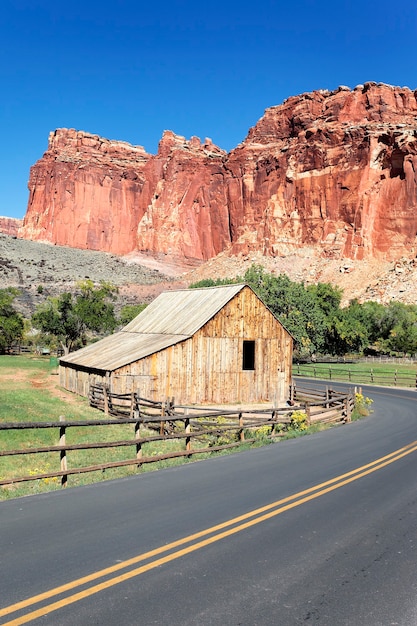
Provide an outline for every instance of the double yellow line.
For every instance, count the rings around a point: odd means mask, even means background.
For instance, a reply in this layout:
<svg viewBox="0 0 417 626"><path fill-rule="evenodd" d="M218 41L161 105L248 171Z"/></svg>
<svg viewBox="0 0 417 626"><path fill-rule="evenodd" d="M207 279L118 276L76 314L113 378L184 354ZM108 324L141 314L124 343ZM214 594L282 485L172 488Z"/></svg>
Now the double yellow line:
<svg viewBox="0 0 417 626"><path fill-rule="evenodd" d="M0 609L0 618L19 612L38 604L43 604L40 608L16 617L10 621L4 622L4 626L16 626L24 624L144 573L244 530L337 489L385 467L416 451L417 451L417 441L412 443L368 464L307 489L211 527L104 569L98 571L22 601ZM46 601L78 589L78 591L49 603ZM141 565L123 573L120 572L140 563ZM91 585L90 584L100 579L106 579Z"/></svg>

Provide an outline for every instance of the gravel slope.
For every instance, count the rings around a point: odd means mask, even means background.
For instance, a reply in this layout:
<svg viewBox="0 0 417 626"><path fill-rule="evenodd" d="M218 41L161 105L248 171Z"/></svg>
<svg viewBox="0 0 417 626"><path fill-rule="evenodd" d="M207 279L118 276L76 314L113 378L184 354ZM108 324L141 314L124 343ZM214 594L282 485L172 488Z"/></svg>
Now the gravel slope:
<svg viewBox="0 0 417 626"><path fill-rule="evenodd" d="M96 283L107 281L119 287L120 297L119 305L147 301L153 298L160 291L175 284L173 278L165 275L161 272L107 253L63 247L15 238L0 233L0 287L17 287L22 294L15 300L15 305L25 316L29 316L38 304L50 295L54 296L64 291L71 291L77 282L89 278Z"/></svg>
<svg viewBox="0 0 417 626"><path fill-rule="evenodd" d="M286 274L293 280L306 283L329 282L342 288L344 293L342 304L346 306L353 297L360 301L373 300L386 304L393 300L411 304L417 304L417 259L407 258L392 262L378 260L356 261L345 259L326 259L316 256L315 251L306 248L286 257L268 258L258 254L231 256L226 252L202 264L180 261L161 255L152 257L136 253L121 257L103 252L84 250L25 240L0 233L0 288L10 286L19 288L21 294L15 301L15 306L28 318L37 305L50 295L57 295L64 291L72 291L78 281L88 278L97 284L101 281L107 281L119 287L119 296L115 309L119 310L122 305L149 302L165 289L187 288L190 283L206 278L242 276L247 268L254 263L260 264L269 272Z"/></svg>

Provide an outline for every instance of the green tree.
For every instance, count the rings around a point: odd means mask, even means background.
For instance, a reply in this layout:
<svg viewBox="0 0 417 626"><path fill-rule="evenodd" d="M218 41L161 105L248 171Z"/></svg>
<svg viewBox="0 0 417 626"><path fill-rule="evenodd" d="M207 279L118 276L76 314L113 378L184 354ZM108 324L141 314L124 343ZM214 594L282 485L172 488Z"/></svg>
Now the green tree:
<svg viewBox="0 0 417 626"><path fill-rule="evenodd" d="M300 356L309 355L321 350L325 342L326 324L326 315L320 307L315 293L304 286L304 284L291 281L287 276L282 274L277 276L266 273L263 267L258 265L253 265L248 269L243 278L244 282L250 285L257 294L292 334L296 341L296 349Z"/></svg>
<svg viewBox="0 0 417 626"><path fill-rule="evenodd" d="M356 298L349 303L347 309L351 318L366 327L368 338L368 344L373 344L377 345L383 336L384 333L382 321L385 315L385 306L379 303L372 301L368 301L361 304Z"/></svg>
<svg viewBox="0 0 417 626"><path fill-rule="evenodd" d="M114 330L117 324L112 302L118 289L107 283L101 283L97 289L92 281L87 280L78 284L78 291L75 295L66 292L57 297L50 297L42 304L37 307L32 319L32 323L34 327L53 337L60 343L65 354L86 343L88 330L95 333L102 332L106 333Z"/></svg>
<svg viewBox="0 0 417 626"><path fill-rule="evenodd" d="M205 288L209 287L226 285L235 284L241 282L243 282L243 278L237 277L238 278L210 279L212 278L203 279L189 285L189 288L193 289L196 288Z"/></svg>
<svg viewBox="0 0 417 626"><path fill-rule="evenodd" d="M417 352L417 305L408 305L398 302L391 302L385 309L385 314L382 319L382 324L384 335L381 339L381 344L388 350L398 352L413 354Z"/></svg>
<svg viewBox="0 0 417 626"><path fill-rule="evenodd" d="M317 304L328 319L339 312L343 293L343 291L340 287L334 286L329 283L319 283L307 286L307 290L314 298Z"/></svg>
<svg viewBox="0 0 417 626"><path fill-rule="evenodd" d="M147 305L145 302L141 304L133 305L124 305L120 311L120 315L119 322L121 326L125 326L131 321L145 309Z"/></svg>
<svg viewBox="0 0 417 626"><path fill-rule="evenodd" d="M9 287L10 288L0 289L0 352L4 353L7 347L12 344L21 341L23 336L24 325L23 317L17 312L13 306L14 299L20 292L16 289Z"/></svg>
<svg viewBox="0 0 417 626"><path fill-rule="evenodd" d="M348 353L352 353L362 352L365 347L369 344L368 331L365 325L358 319L353 316L348 307L344 309L340 309L328 318L327 323L326 341L325 344L326 352L333 355L344 355Z"/></svg>

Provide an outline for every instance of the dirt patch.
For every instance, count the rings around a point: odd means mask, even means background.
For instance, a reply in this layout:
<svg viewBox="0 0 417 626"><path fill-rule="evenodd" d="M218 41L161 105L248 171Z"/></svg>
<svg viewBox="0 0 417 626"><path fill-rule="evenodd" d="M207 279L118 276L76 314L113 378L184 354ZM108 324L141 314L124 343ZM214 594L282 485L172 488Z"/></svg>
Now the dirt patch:
<svg viewBox="0 0 417 626"><path fill-rule="evenodd" d="M72 393L65 390L59 386L59 379L57 371L43 373L37 372L35 378L33 372L17 368L10 374L2 374L0 378L4 381L12 381L16 383L28 383L33 388L46 390L52 395L69 404L77 404L79 401L79 397Z"/></svg>
<svg viewBox="0 0 417 626"><path fill-rule="evenodd" d="M44 381L44 387L52 395L58 398L64 402L73 405L79 403L80 397L59 387L59 381L58 374L48 374Z"/></svg>

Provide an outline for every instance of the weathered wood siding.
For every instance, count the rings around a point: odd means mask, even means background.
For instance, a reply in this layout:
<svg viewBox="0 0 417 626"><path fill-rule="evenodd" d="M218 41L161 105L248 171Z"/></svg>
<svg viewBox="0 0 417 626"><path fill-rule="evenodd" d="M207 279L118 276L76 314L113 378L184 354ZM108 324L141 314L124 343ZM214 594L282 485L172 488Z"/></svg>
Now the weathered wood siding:
<svg viewBox="0 0 417 626"><path fill-rule="evenodd" d="M90 385L99 384L106 384L109 380L109 375L106 375L106 372L97 371L93 372L79 366L67 365L64 366L60 365L59 370L59 382L61 386L68 390L83 396L88 397Z"/></svg>
<svg viewBox="0 0 417 626"><path fill-rule="evenodd" d="M292 338L278 321L249 288L244 288L192 337L166 349L116 370L110 377L110 388L115 394L139 390L140 395L156 400L166 397L174 397L176 403L229 403L242 402L281 401L287 399L290 382L292 358ZM255 370L243 370L243 340L255 340ZM78 394L87 387L87 381L80 371L76 385Z"/></svg>

